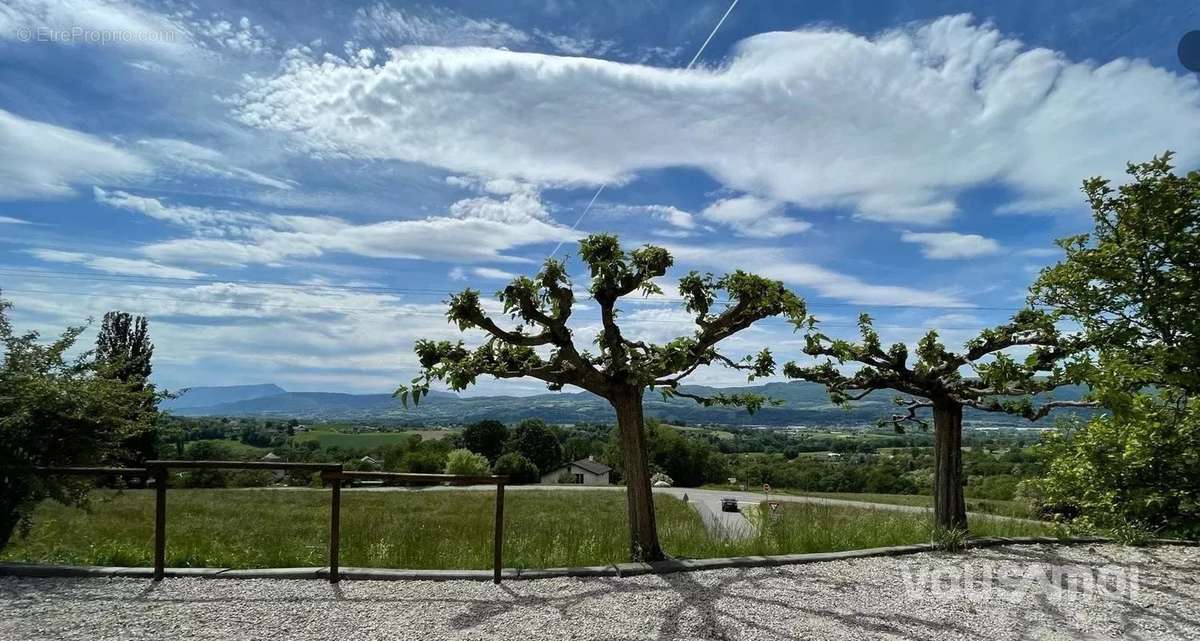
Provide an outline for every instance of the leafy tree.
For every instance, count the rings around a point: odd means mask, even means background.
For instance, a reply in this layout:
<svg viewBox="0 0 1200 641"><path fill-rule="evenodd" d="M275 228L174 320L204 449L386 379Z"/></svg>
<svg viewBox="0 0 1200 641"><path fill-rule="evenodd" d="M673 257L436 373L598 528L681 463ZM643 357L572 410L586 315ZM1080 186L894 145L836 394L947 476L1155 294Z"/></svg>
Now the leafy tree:
<svg viewBox="0 0 1200 641"><path fill-rule="evenodd" d="M485 420L466 427L462 434L463 444L467 449L485 456L490 461L496 461L503 451L509 435L508 430L503 423L493 420Z"/></svg>
<svg viewBox="0 0 1200 641"><path fill-rule="evenodd" d="M517 452L511 452L501 456L497 459L493 470L494 474L508 476L512 484L540 483L540 472L538 467L526 457Z"/></svg>
<svg viewBox="0 0 1200 641"><path fill-rule="evenodd" d="M592 441L587 438L578 436L574 436L567 439L562 446L563 450L563 459L567 461L574 461L586 458L593 453Z"/></svg>
<svg viewBox="0 0 1200 641"><path fill-rule="evenodd" d="M143 317L119 311L112 311L105 314L97 337L96 359L106 369L108 374L125 382L147 384L152 371L152 359L154 347L150 340L147 320Z"/></svg>
<svg viewBox="0 0 1200 641"><path fill-rule="evenodd" d="M964 406L986 411L1013 413L1035 421L1058 407L1091 406L1088 401L1046 401L1035 407L1033 397L1069 383L1077 382L1088 368L1078 353L1080 345L1076 338L1063 336L1056 329L1052 315L1028 309L1017 312L1009 323L985 331L966 343L963 352L949 353L939 340L937 331L930 331L918 343L915 362L911 364L907 345L896 342L885 351L868 315L859 316L860 342L832 339L817 331L816 321L810 323L804 353L826 359L817 365L802 367L790 362L783 368L786 376L825 384L834 403L842 404L861 399L878 390L891 389L910 396L895 401L907 411L890 419L900 432L908 421L927 426L917 413L932 410L934 437L934 508L937 527L947 530L965 530L967 525L962 472L962 419ZM1005 351L1015 347L1032 348L1029 356L1019 361ZM850 361L861 366L852 374L843 374L838 368ZM960 370L971 367L977 377L964 377Z"/></svg>
<svg viewBox="0 0 1200 641"><path fill-rule="evenodd" d="M489 473L489 464L486 457L466 449L456 449L448 453L445 469L445 474L482 476Z"/></svg>
<svg viewBox="0 0 1200 641"><path fill-rule="evenodd" d="M704 397L680 390L680 382L702 365L720 364L747 371L752 377L772 374L776 365L768 349L738 362L720 353L716 345L763 318L784 314L799 327L807 316L803 301L779 283L740 271L718 278L693 272L680 279L679 290L697 326L694 333L660 345L625 338L617 322L619 299L639 291L646 295L662 292L653 279L663 276L674 261L665 249L648 245L626 253L612 235L591 235L580 242L580 257L590 273L589 293L600 315L601 325L594 354L576 345L568 324L576 297L563 261L548 259L535 277L518 277L497 295L506 313L518 322L514 329L503 328L484 312L478 292L468 289L450 298L448 318L462 330L479 329L489 334L485 344L470 350L460 342L422 340L415 345L423 371L408 385L397 390L403 401L426 394L432 381L441 380L457 391L475 383L480 374L501 378L534 377L556 391L571 384L606 399L616 411L629 511L631 557L642 561L663 559L656 528L643 419L643 393L653 388L668 396L687 397L704 404L738 405L755 410L766 400L757 395L741 394ZM721 291L729 302L717 303Z"/></svg>
<svg viewBox="0 0 1200 641"><path fill-rule="evenodd" d="M138 394L154 387L148 382L152 371L152 359L154 347L150 340L147 320L141 316L134 316L126 312L110 311L103 318L96 342L95 356L101 375L123 382ZM140 432L121 443L120 452L124 454L111 461L119 465L137 465L157 455L157 429L151 429ZM142 406L130 408L131 412L146 413L152 424L157 413L157 397L152 394L144 395L146 401Z"/></svg>
<svg viewBox="0 0 1200 641"><path fill-rule="evenodd" d="M205 460L226 461L238 459L229 443L216 440L206 440L193 443L184 451L188 460ZM212 469L194 469L187 472L183 478L184 486L192 488L219 488L228 486L228 470Z"/></svg>
<svg viewBox="0 0 1200 641"><path fill-rule="evenodd" d="M544 422L538 419L527 419L519 424L510 437L508 444L508 449L520 454L529 460L541 471L548 472L558 467L562 462L562 450L555 434Z"/></svg>
<svg viewBox="0 0 1200 641"><path fill-rule="evenodd" d="M152 428L146 415L129 409L153 404L153 391L134 388L99 373L104 368L88 353L75 358L66 357L86 327L69 327L56 339L44 345L36 332L16 333L8 318L9 302L0 299L0 346L3 350L3 361L0 365L0 536L0 549L7 543L17 528L28 523L29 514L38 501L48 498L75 505L83 500L88 486L81 480L50 476L33 476L19 468L31 466L60 466L96 464L120 453L120 443Z"/></svg>
<svg viewBox="0 0 1200 641"><path fill-rule="evenodd" d="M441 473L447 466L448 452L435 449L422 449L407 452L400 460L396 471L415 473Z"/></svg>
<svg viewBox="0 0 1200 641"><path fill-rule="evenodd" d="M1200 491L1195 470L1200 469L1200 413L1196 394L1200 391L1200 185L1200 172L1175 175L1169 152L1146 163L1128 165L1129 183L1115 188L1103 177L1086 180L1083 188L1093 212L1094 231L1058 241L1067 254L1061 262L1044 270L1031 289L1031 302L1049 306L1080 325L1088 342L1098 351L1098 366L1092 370L1087 382L1112 414L1096 417L1072 433L1050 438L1044 448L1049 454L1047 477L1036 485L1046 509L1070 514L1081 511L1084 520L1128 538L1163 529L1194 536L1198 532Z"/></svg>
<svg viewBox="0 0 1200 641"><path fill-rule="evenodd" d="M1128 165L1129 183L1115 188L1105 178L1093 178L1084 182L1083 190L1093 211L1094 232L1058 240L1067 257L1043 271L1031 289L1031 302L1051 307L1083 327L1089 342L1102 351L1102 363L1110 378L1105 386L1110 391L1119 380L1124 390L1137 391L1149 385L1174 387L1191 396L1200 391L1200 273L1200 170L1179 176L1172 173L1170 152L1149 162Z"/></svg>
<svg viewBox="0 0 1200 641"><path fill-rule="evenodd" d="M671 477L674 485L692 487L699 486L709 481L723 482L726 477L726 467L722 458L708 443L700 439L687 436L655 419L648 419L646 423L647 440L650 448L650 460L653 467Z"/></svg>

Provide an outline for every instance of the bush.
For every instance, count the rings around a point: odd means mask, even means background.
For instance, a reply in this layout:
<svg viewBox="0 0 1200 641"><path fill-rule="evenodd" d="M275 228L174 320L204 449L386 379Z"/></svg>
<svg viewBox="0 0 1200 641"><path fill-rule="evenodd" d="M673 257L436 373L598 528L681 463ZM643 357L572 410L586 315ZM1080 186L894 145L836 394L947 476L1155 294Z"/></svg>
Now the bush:
<svg viewBox="0 0 1200 641"><path fill-rule="evenodd" d="M1200 398L1185 402L1163 396L1139 394L1119 416L1097 416L1072 433L1048 436L1042 447L1048 458L1047 475L1024 493L1039 497L1043 511L1051 510L1066 516L1078 512L1083 525L1107 530L1123 540L1134 540L1155 532L1191 538L1200 534Z"/></svg>
<svg viewBox="0 0 1200 641"><path fill-rule="evenodd" d="M180 487L187 488L223 488L227 486L228 482L226 471L217 469L193 469L181 475L179 482Z"/></svg>
<svg viewBox="0 0 1200 641"><path fill-rule="evenodd" d="M253 487L265 487L274 485L276 481L275 474L269 470L236 470L228 473L226 479L226 486L238 488Z"/></svg>
<svg viewBox="0 0 1200 641"><path fill-rule="evenodd" d="M540 473L538 467L521 454L515 452L500 456L497 460L493 470L496 475L507 475L510 479L510 483L521 484L538 483L540 479Z"/></svg>
<svg viewBox="0 0 1200 641"><path fill-rule="evenodd" d="M448 455L445 470L446 474L480 476L489 474L489 466L487 458L464 448L451 451Z"/></svg>

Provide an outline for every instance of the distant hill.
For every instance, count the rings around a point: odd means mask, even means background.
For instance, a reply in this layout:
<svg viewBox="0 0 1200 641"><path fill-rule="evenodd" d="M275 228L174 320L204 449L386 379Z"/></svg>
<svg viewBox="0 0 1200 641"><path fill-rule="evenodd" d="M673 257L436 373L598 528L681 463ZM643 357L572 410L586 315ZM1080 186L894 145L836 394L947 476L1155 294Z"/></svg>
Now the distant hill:
<svg viewBox="0 0 1200 641"><path fill-rule="evenodd" d="M286 390L274 384L259 384L254 385L195 387L186 389L174 399L168 399L161 403L160 407L177 413L181 410L187 408L202 408L271 396L286 394Z"/></svg>
<svg viewBox="0 0 1200 641"><path fill-rule="evenodd" d="M514 422L529 418L537 418L556 423L610 422L616 419L608 402L587 392L561 392L519 397L507 396L464 397L448 392L433 392L418 405L406 408L389 394L352 394L317 392L284 392L275 385L249 387L274 388L277 392L200 406L189 404L169 408L174 414L189 416L228 416L402 422L433 424L464 424L486 419ZM682 389L696 394L755 392L783 402L780 406L766 407L752 415L738 408L703 407L691 400L677 398L664 400L659 393L649 392L645 398L645 416L697 424L757 425L854 426L869 425L893 412L892 399L895 393L880 391L846 409L836 407L830 402L823 386L805 382L787 382L735 388L687 386ZM975 426L997 425L1030 426L1028 422L1013 416L968 410L964 421ZM1082 388L1064 388L1054 395L1060 399L1078 399L1083 393ZM227 390L236 388L194 388L200 390Z"/></svg>

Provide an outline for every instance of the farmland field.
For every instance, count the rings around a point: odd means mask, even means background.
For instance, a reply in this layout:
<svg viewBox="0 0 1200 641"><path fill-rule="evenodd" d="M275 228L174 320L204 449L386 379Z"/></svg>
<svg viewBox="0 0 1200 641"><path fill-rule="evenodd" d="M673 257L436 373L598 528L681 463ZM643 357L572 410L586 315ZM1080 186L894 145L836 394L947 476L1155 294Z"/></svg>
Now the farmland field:
<svg viewBox="0 0 1200 641"><path fill-rule="evenodd" d="M316 441L321 448L335 447L347 450L361 449L366 450L374 449L402 443L411 435L415 434L419 435L425 440L438 440L454 433L449 430L415 430L388 432L368 432L348 433L329 431L315 430L298 434L292 437L293 442L298 444L307 441Z"/></svg>
<svg viewBox="0 0 1200 641"><path fill-rule="evenodd" d="M274 567L323 566L326 562L329 492L318 490L177 490L168 493L167 564L174 567ZM343 493L341 561L344 566L411 568L487 568L491 562L493 493L474 491L373 492L349 490ZM664 548L675 557L710 557L830 551L929 541L928 517L904 512L786 503L767 531L745 540L730 541L708 534L695 510L671 496L657 496L658 520ZM627 560L626 512L623 493L612 491L510 491L506 498L505 566L510 567L549 567L602 564ZM15 539L0 555L3 560L76 564L149 566L152 560L153 494L148 491L98 491L92 494L90 512L47 502L39 507L29 536ZM974 533L981 536L1048 534L1048 526L996 519L975 519Z"/></svg>

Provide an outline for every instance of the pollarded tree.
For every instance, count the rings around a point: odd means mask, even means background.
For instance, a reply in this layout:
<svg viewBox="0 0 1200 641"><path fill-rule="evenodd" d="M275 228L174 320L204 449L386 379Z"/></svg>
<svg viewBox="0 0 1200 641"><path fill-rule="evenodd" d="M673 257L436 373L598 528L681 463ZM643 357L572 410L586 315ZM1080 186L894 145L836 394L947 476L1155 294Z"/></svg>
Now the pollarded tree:
<svg viewBox="0 0 1200 641"><path fill-rule="evenodd" d="M784 366L785 376L825 384L834 403L842 404L860 399L877 390L890 389L909 396L896 398L896 403L907 411L889 419L900 432L909 421L925 427L927 423L917 413L931 409L934 433L934 507L936 524L944 529L966 530L966 512L963 492L961 436L964 407L1019 415L1032 421L1044 417L1055 408L1093 406L1092 402L1071 400L1034 402L1035 397L1082 379L1090 365L1081 352L1084 344L1077 338L1059 333L1050 314L1026 308L1014 315L1009 323L987 330L968 342L960 353L948 352L932 330L918 342L915 362L910 363L908 346L897 342L885 350L867 315L859 316L860 342L832 339L816 330L816 322L810 323L804 353L825 358L824 362L804 368L790 362ZM1029 355L1020 361L1004 351L1013 348L1029 348ZM843 374L838 367L852 361L860 366L852 374ZM964 368L974 372L969 378L961 373Z"/></svg>
<svg viewBox="0 0 1200 641"><path fill-rule="evenodd" d="M445 381L454 390L464 389L482 375L504 378L534 377L545 382L551 391L574 385L608 400L616 412L627 490L631 557L635 560L660 560L663 556L656 530L643 421L643 394L653 388L668 396L687 397L705 405L722 404L758 409L767 399L751 394L700 396L680 390L681 381L704 365L719 364L748 372L751 378L773 374L776 365L768 349L738 361L719 353L716 345L759 320L783 314L799 328L807 320L804 302L781 283L739 271L717 278L692 272L680 280L679 288L687 311L694 317L695 332L660 345L625 338L617 322L619 299L637 292L647 295L662 292L653 279L663 276L674 261L666 249L647 245L626 253L613 235L592 235L580 242L580 257L590 271L589 294L599 311L601 323L594 353L576 345L568 324L576 298L563 261L548 259L536 277L518 277L497 295L505 312L518 323L511 329L502 328L483 310L478 292L469 289L450 297L447 317L462 330L478 328L490 335L482 346L470 350L460 342L421 340L415 345L423 372L396 392L404 400L424 396L433 380ZM721 291L729 301L716 302Z"/></svg>

